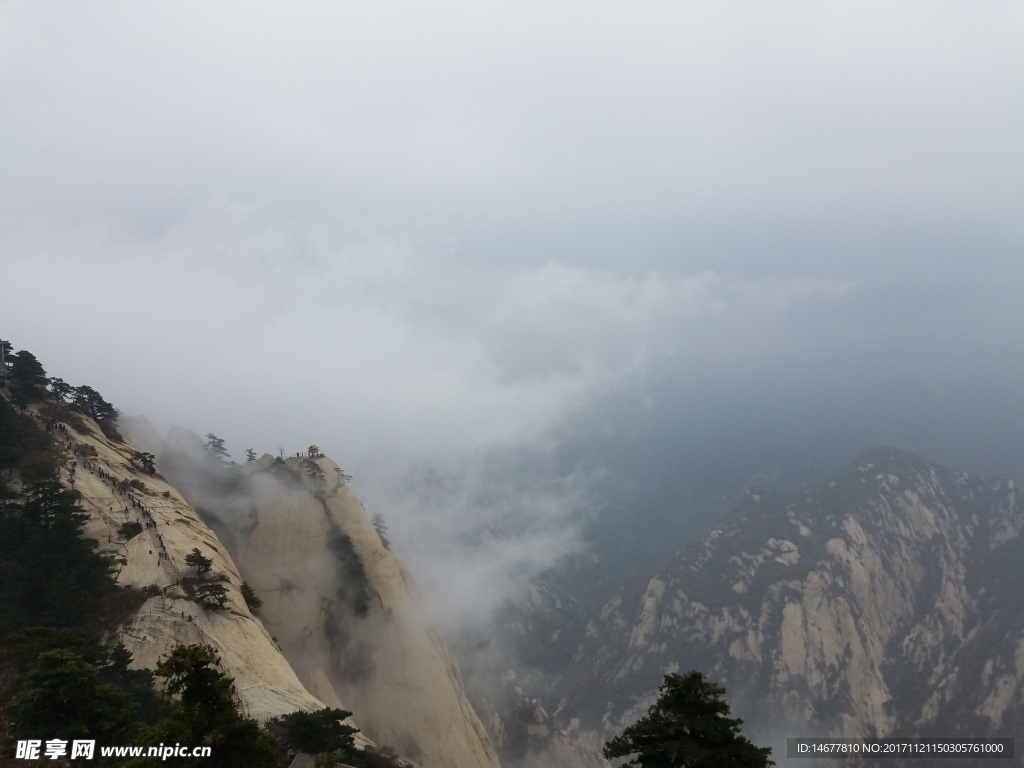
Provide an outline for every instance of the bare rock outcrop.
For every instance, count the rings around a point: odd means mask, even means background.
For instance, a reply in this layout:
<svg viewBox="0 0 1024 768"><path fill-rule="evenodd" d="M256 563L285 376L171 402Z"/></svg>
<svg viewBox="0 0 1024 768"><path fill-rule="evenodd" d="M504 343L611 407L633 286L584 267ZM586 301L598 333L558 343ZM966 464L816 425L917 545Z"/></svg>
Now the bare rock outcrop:
<svg viewBox="0 0 1024 768"><path fill-rule="evenodd" d="M1024 601L1018 588L1022 568L1024 511L1012 479L970 477L900 451L880 448L863 456L810 495L750 491L726 521L698 545L682 553L638 592L620 591L591 617L583 644L557 692L582 719L581 740L598 745L647 712L665 672L699 669L726 686L735 711L768 742L782 734L858 737L961 735L1021 736L1024 711Z"/></svg>
<svg viewBox="0 0 1024 768"><path fill-rule="evenodd" d="M74 474L62 470L62 481L80 491L82 508L90 516L85 532L116 558L118 583L146 591L148 597L120 633L120 639L132 653L136 668L152 668L179 643L211 645L221 658L223 670L233 678L237 699L246 715L260 720L298 710L322 709L325 704L307 691L259 619L251 614L240 592L242 578L226 549L179 492L161 474L144 472L133 444L107 438L96 423L82 416L80 428L69 425L68 439L77 463ZM195 598L195 588L205 582L220 584L226 590L227 602L222 610L204 608ZM202 575L185 563L185 556L196 547L212 562L210 572ZM136 523L141 531L126 540L118 532L127 523Z"/></svg>
<svg viewBox="0 0 1024 768"><path fill-rule="evenodd" d="M493 745L463 691L459 670L447 651L444 640L422 612L417 586L401 560L384 543L334 461L318 455L285 459L267 456L234 469L223 495L210 494L199 506L232 553L244 576L264 602L259 614L306 688L327 704L352 710L359 726L372 741L395 749L426 768L498 768L498 760Z"/></svg>

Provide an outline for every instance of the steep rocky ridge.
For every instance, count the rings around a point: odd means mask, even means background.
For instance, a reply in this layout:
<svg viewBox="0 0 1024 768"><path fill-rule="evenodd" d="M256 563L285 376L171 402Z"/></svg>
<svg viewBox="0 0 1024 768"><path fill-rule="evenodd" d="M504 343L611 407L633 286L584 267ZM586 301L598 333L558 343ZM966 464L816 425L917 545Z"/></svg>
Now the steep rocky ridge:
<svg viewBox="0 0 1024 768"><path fill-rule="evenodd" d="M242 466L212 467L181 448L184 438L179 434L160 454L171 476L186 478L181 482L232 554L244 576L264 602L259 614L307 689L329 705L353 710L360 729L376 743L392 747L427 768L498 768L498 757L484 728L464 693L461 677L441 635L422 612L417 586L401 560L385 546L336 464L325 456L274 458L268 455Z"/></svg>
<svg viewBox="0 0 1024 768"><path fill-rule="evenodd" d="M895 735L1024 736L1024 599L1019 588L1024 570L1024 510L1013 480L971 477L899 451L879 448L863 456L808 495L752 491L705 541L681 553L641 590L621 590L596 610L586 627L587 636L553 693L561 717L578 717L572 724L580 740L597 745L646 712L666 671L700 669L727 686L734 707L753 732L777 746L784 735L882 736Z"/></svg>
<svg viewBox="0 0 1024 768"><path fill-rule="evenodd" d="M238 562L242 573L264 602L259 614L308 690L329 705L352 709L364 734L426 765L503 765L507 768L608 768L597 749L575 745L542 707L515 685L500 685L498 694L466 696L459 671L437 630L422 613L418 588L400 558L381 539L335 463L323 456L263 457L242 466L208 462L203 441L193 433L174 429L165 441L145 420L121 419L135 440L159 456L159 463L188 494ZM321 480L310 474L311 461L323 475ZM499 660L492 660L497 669L506 669Z"/></svg>
<svg viewBox="0 0 1024 768"><path fill-rule="evenodd" d="M242 580L236 565L220 541L178 491L160 475L144 474L133 460L136 448L126 441L109 440L93 420L80 416L81 428L68 424L67 440L78 454L76 472L61 469L61 481L80 492L82 509L90 515L85 534L101 543L101 548L116 556L118 583L150 591L151 595L122 630L120 638L134 656L134 667L151 668L176 645L199 643L212 646L221 657L223 670L234 679L237 697L245 714L258 720L299 710L321 709L325 705L306 690L262 623L248 609L239 591ZM225 586L229 599L226 610L203 610L181 583L198 575L183 559L196 546L213 562L208 578ZM125 542L118 539L118 528L128 521L142 524L143 531ZM118 491L118 485L135 482L136 486Z"/></svg>

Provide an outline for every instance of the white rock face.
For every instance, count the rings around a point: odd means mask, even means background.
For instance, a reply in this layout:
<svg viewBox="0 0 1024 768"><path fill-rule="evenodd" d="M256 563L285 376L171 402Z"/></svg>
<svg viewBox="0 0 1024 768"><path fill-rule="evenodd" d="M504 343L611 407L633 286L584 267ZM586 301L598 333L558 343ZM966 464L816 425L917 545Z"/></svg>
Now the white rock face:
<svg viewBox="0 0 1024 768"><path fill-rule="evenodd" d="M605 707L570 698L566 710L583 713L582 739L598 744L646 712L666 671L698 668L727 687L739 716L766 735L784 729L822 736L862 737L912 733L935 735L959 734L1024 736L1024 627L1020 589L1003 585L1008 578L1019 587L1024 512L1011 481L970 478L901 452L881 448L825 485L817 494L751 498L691 553L665 567L641 594L618 595L593 616L575 666L564 674L579 690L602 691L613 704ZM578 681L591 675L589 688Z"/></svg>
<svg viewBox="0 0 1024 768"><path fill-rule="evenodd" d="M132 462L134 445L107 440L94 422L85 418L88 432L70 431L75 448L96 451L92 459L80 454L73 486L82 494L82 508L91 516L85 532L119 559L118 583L143 589L151 586L162 594L149 598L121 634L121 639L133 655L135 668L152 668L178 644L210 644L221 657L223 670L233 679L244 713L259 720L299 710L321 709L325 704L307 691L258 618L252 616L239 592L242 579L227 550L179 493L161 477L144 474ZM229 600L226 610L207 611L194 602L176 582L198 575L183 559L195 547L213 562L209 576L227 588ZM124 543L118 540L117 529L127 521L143 524L143 532ZM131 495L114 490L119 481L136 481L144 487L129 489ZM64 471L61 478L70 485L71 477Z"/></svg>
<svg viewBox="0 0 1024 768"><path fill-rule="evenodd" d="M306 688L327 704L353 710L358 725L375 743L390 746L427 768L498 768L498 759L486 731L465 696L458 668L450 657L442 637L421 612L417 587L401 560L383 545L360 503L327 459L288 459L284 464L266 456L241 468L247 476L247 508L216 524L230 546L243 574L262 599L261 617ZM325 479L309 479L307 461L315 461Z"/></svg>
<svg viewBox="0 0 1024 768"><path fill-rule="evenodd" d="M91 446L97 457L80 461L74 482L91 517L87 532L120 557L119 583L160 592L146 602L122 633L122 640L134 655L136 667L152 667L178 643L211 645L220 655L224 671L234 678L240 704L247 715L262 720L297 710L336 706L358 712L357 726L377 744L392 746L424 768L499 768L497 757L484 728L463 693L459 672L438 632L420 612L417 587L401 560L385 548L363 509L328 458L315 459L327 479L323 482L310 480L298 458L278 466L270 456L231 471L251 485L252 495L244 498L244 520L228 515L221 526L239 557L247 579L264 601L259 617L252 616L239 592L243 577L226 547L175 488L159 476L147 476L132 464L134 445L109 441L92 422L88 433L74 434L76 446ZM189 598L179 581L198 575L183 559L195 547L214 562L208 578L226 586L230 598L227 611L206 611ZM132 421L129 427L146 449L159 455L166 447L144 421ZM143 524L143 532L124 543L118 541L117 528L130 520ZM123 480L137 480L145 487L122 494L113 487ZM185 432L171 435L180 444L201 441ZM225 512L214 505L212 517Z"/></svg>

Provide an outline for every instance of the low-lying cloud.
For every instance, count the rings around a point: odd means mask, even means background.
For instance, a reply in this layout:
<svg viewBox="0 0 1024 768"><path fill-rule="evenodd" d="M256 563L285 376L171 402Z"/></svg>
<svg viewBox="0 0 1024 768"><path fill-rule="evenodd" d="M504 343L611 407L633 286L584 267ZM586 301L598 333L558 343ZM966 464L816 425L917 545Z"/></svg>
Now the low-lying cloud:
<svg viewBox="0 0 1024 768"><path fill-rule="evenodd" d="M634 485L652 488L634 506L676 504L682 457L697 456L757 445L771 464L779 443L812 433L844 456L882 439L984 472L1022 465L1013 400L1024 341L1022 237L1024 99L1018 98L1020 4L995 2L982 9L931 3L743 8L678 4L481 8L461 2L404 10L311 2L281 6L88 5L54 14L27 3L0 7L0 94L8 107L0 132L0 336L36 353L52 374L94 387L124 411L222 436L237 460L246 448L288 455L315 442L349 471L368 507L388 515L396 542L418 559L424 579L452 580L461 560L466 603L493 603L473 594L471 584L498 584L520 566L531 573L580 546L579 526L627 465ZM504 550L483 535L514 519ZM441 478L428 505L422 477ZM478 550L452 549L468 535Z"/></svg>

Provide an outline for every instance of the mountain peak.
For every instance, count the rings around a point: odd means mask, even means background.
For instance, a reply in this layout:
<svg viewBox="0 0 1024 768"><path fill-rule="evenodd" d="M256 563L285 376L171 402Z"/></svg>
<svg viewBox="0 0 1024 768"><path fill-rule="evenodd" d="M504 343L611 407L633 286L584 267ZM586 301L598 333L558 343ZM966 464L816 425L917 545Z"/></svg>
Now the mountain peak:
<svg viewBox="0 0 1024 768"><path fill-rule="evenodd" d="M1014 647L1024 648L1024 597L1014 595L1012 611L986 608L1004 570L991 563L1012 560L1023 547L1024 510L1011 480L971 477L905 451L882 447L864 453L812 493L748 492L718 529L656 574L645 589L622 590L593 614L575 666L563 676L576 681L566 709L578 708L595 738L605 738L638 717L655 698L664 673L695 667L727 686L737 713L766 738L780 730L846 737L959 733L967 726L956 718L959 707L989 712L988 726L974 735L1005 735L1024 716L1024 682L1016 672ZM978 636L1007 637L1006 648L981 647ZM988 664L994 673L981 684L968 670ZM597 689L612 709L586 703Z"/></svg>

